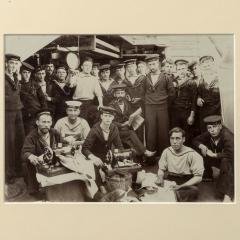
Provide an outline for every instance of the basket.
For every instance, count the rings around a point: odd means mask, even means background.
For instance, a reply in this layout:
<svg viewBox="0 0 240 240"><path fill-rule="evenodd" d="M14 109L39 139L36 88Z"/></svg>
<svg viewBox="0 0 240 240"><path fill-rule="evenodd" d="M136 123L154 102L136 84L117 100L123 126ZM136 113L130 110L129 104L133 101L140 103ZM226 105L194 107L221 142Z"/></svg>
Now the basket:
<svg viewBox="0 0 240 240"><path fill-rule="evenodd" d="M108 191L113 191L117 189L121 189L125 191L128 191L132 184L132 175L131 173L127 173L123 175L116 174L112 176L106 176L106 186Z"/></svg>

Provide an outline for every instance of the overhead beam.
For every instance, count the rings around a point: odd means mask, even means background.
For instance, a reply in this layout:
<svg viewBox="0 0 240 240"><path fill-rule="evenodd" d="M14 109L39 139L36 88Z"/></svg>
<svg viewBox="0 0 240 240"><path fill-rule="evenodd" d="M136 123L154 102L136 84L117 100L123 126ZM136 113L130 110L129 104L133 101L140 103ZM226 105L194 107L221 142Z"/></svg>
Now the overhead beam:
<svg viewBox="0 0 240 240"><path fill-rule="evenodd" d="M112 50L116 52L120 53L120 49L119 48L112 45L97 38L96 39L95 38L96 44L100 44L102 46Z"/></svg>
<svg viewBox="0 0 240 240"><path fill-rule="evenodd" d="M115 53L114 53L104 50L98 48L94 48L96 49L92 51L98 53L109 56L116 58L120 58L120 55Z"/></svg>

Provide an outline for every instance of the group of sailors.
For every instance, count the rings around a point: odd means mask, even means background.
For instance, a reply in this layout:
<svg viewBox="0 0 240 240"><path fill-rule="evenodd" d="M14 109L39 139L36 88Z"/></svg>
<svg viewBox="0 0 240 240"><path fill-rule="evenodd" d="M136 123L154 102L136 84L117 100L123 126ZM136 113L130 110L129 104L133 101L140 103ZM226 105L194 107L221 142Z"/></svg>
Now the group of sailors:
<svg viewBox="0 0 240 240"><path fill-rule="evenodd" d="M71 143L75 141L82 141L82 153L89 159L93 161L95 166L101 167L105 159L107 151L113 147L118 148L131 148L135 150L139 160L144 165L154 164L159 160L158 183L161 183L165 172L177 178L181 175L186 175L187 179L184 184L180 182L176 189L185 193L186 189L199 183L203 178L208 179L213 177L216 169L221 169L218 175L219 185L218 191L223 198L233 199L233 134L222 125L220 93L218 84L219 80L215 67L214 58L210 56L203 56L198 61L189 63L186 59L177 59L174 63L170 58L160 61L158 53L149 55L143 60L129 59L113 65L95 63L91 57L86 57L81 64L81 69L74 70L62 65L56 66L51 62L43 66L34 67L27 63L21 61L19 56L12 54L5 54L5 61L6 65L5 78L5 184L14 184L15 178L22 175L22 164L27 171L29 192L35 194L38 190L38 184L36 180L36 171L34 165L39 164L45 147L61 141ZM141 115L145 121L135 128L132 123L137 115ZM193 200L192 196L182 197L182 192L178 197L183 201Z"/></svg>

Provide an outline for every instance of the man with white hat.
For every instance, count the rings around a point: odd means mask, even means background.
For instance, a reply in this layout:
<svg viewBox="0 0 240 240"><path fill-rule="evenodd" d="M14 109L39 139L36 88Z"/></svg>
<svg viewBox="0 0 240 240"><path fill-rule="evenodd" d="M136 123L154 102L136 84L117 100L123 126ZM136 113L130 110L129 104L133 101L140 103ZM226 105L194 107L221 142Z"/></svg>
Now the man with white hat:
<svg viewBox="0 0 240 240"><path fill-rule="evenodd" d="M81 141L83 142L86 138L90 130L90 128L86 120L80 117L79 118L80 112L80 110L81 102L77 101L66 101L66 110L67 116L58 120L54 127L61 135L64 140L69 143L72 143L76 141Z"/></svg>

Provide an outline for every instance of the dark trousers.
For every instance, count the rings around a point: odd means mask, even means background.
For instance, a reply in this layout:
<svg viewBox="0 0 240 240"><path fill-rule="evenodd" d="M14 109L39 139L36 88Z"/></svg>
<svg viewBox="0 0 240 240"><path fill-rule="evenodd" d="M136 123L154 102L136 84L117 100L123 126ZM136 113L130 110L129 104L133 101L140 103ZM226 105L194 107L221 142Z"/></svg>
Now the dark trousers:
<svg viewBox="0 0 240 240"><path fill-rule="evenodd" d="M219 169L220 169L220 173L217 179L216 186L217 193L220 194L225 195L225 194L229 196L233 199L234 197L234 174L233 165L231 160L226 158L218 159L214 159L209 157L205 157L204 159L205 171L205 175L211 177L212 175L212 171L211 167L215 167Z"/></svg>
<svg viewBox="0 0 240 240"><path fill-rule="evenodd" d="M199 192L198 186L194 185L190 186L184 187L176 191L177 200L180 202L192 202L196 200L198 196ZM180 185L186 182L192 178L194 176L192 175L180 175L168 173L163 177L167 179L167 180L174 181L175 181L177 185Z"/></svg>
<svg viewBox="0 0 240 240"><path fill-rule="evenodd" d="M26 181L28 192L31 194L37 193L39 190L39 184L36 178L36 167L27 160L28 161L24 163L24 170L26 177Z"/></svg>
<svg viewBox="0 0 240 240"><path fill-rule="evenodd" d="M16 110L18 111L6 111L5 114L5 179L8 179L13 177L20 173L22 170L21 151L25 136L21 110Z"/></svg>
<svg viewBox="0 0 240 240"><path fill-rule="evenodd" d="M160 156L162 152L165 148L169 146L169 123L168 108L157 105L145 105L145 113L146 135L146 148L151 151L157 151L157 155Z"/></svg>
<svg viewBox="0 0 240 240"><path fill-rule="evenodd" d="M95 105L93 100L78 100L82 102L82 104L80 110L81 110L80 115L80 117L84 118L88 123L90 127L91 127L100 120L99 119L100 116L96 105Z"/></svg>
<svg viewBox="0 0 240 240"><path fill-rule="evenodd" d="M134 131L129 129L123 130L120 129L120 137L122 142L124 146L124 147L131 148L135 149L136 153L138 156L142 156L144 153L146 149L143 144L140 140L137 135Z"/></svg>

